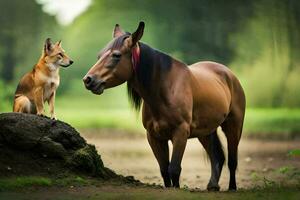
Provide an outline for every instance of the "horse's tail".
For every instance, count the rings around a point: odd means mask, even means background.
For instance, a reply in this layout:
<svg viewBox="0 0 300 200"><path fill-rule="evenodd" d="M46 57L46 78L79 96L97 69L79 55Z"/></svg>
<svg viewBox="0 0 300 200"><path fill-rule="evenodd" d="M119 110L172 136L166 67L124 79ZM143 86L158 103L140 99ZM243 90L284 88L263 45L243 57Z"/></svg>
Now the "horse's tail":
<svg viewBox="0 0 300 200"><path fill-rule="evenodd" d="M210 159L215 159L220 162L217 162L221 164L223 165L221 166L218 167L222 168L225 160L225 157L223 147L221 142L218 136L217 131L215 131L207 137L209 137L209 152L207 152L211 155L209 155Z"/></svg>

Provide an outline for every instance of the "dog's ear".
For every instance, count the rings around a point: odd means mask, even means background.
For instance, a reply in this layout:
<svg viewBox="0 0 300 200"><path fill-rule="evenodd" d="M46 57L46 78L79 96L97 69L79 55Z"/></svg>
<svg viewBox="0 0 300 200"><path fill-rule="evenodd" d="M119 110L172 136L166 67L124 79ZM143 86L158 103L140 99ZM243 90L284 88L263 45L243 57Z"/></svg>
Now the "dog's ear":
<svg viewBox="0 0 300 200"><path fill-rule="evenodd" d="M60 40L55 44L59 47L61 47L61 45L62 41Z"/></svg>
<svg viewBox="0 0 300 200"><path fill-rule="evenodd" d="M48 55L50 55L53 49L53 45L50 38L47 38L44 45L44 53Z"/></svg>

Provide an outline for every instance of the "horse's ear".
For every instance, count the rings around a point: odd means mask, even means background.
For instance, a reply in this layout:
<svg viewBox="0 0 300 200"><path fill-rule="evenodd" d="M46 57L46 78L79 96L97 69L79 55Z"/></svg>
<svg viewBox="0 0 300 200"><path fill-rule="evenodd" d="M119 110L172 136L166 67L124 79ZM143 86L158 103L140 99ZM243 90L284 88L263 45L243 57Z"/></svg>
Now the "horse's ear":
<svg viewBox="0 0 300 200"><path fill-rule="evenodd" d="M47 38L44 45L44 53L48 55L52 52L53 48L53 45L50 38Z"/></svg>
<svg viewBox="0 0 300 200"><path fill-rule="evenodd" d="M122 30L122 29L119 24L116 24L114 29L113 32L113 38L119 37L120 36L126 33Z"/></svg>
<svg viewBox="0 0 300 200"><path fill-rule="evenodd" d="M145 24L142 20L139 24L139 25L137 29L131 36L131 43L132 41L131 45L132 47L142 38L144 31Z"/></svg>

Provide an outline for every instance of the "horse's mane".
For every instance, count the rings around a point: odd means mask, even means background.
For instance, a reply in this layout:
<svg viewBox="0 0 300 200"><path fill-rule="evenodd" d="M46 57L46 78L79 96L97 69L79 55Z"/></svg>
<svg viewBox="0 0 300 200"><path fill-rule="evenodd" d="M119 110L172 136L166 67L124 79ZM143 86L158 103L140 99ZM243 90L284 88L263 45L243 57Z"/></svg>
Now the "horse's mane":
<svg viewBox="0 0 300 200"><path fill-rule="evenodd" d="M168 55L150 47L147 45L143 43L139 42L140 50L140 57L139 64L136 68L135 73L135 75L138 81L146 91L150 93L153 89L151 88L153 81L153 75L155 71L159 71L161 72L168 71L168 69L170 69L172 62L172 58ZM142 103L142 98L132 86L132 80L127 81L127 91L129 99L133 106L135 110L139 111Z"/></svg>
<svg viewBox="0 0 300 200"><path fill-rule="evenodd" d="M136 111L139 111L142 103L142 99L141 97L135 90L131 85L131 83L129 80L127 83L127 92L129 100L131 103L133 107Z"/></svg>
<svg viewBox="0 0 300 200"><path fill-rule="evenodd" d="M172 62L172 58L168 55L150 47L139 41L140 53L139 63L134 72L137 79L139 83L146 91L150 93L153 89L153 76L154 72L159 72L155 75L161 76L161 72L162 73L170 69ZM129 100L136 111L140 110L142 102L142 98L132 86L133 79L127 81L127 91ZM105 48L100 51L98 55L98 60L102 55L102 54L109 49L120 48L123 44L124 40L131 35L129 32L127 32L121 36L116 38L109 43ZM157 77L154 78L158 81Z"/></svg>

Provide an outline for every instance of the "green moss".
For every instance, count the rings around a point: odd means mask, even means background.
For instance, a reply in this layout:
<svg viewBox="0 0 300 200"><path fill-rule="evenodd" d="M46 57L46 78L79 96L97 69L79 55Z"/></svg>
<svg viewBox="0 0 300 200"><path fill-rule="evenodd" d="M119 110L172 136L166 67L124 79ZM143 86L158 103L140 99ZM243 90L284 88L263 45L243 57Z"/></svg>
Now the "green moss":
<svg viewBox="0 0 300 200"><path fill-rule="evenodd" d="M104 167L103 164L103 163L95 148L95 146L91 145L86 145L85 147L80 149L75 152L71 158L70 165L78 170L90 173L94 175L98 175L99 174L99 170Z"/></svg>
<svg viewBox="0 0 300 200"><path fill-rule="evenodd" d="M100 156L97 152L95 146L89 144L85 146L85 147L78 150L74 153L68 163L73 169L81 171L97 177L104 178L104 179L116 177L118 176L112 171L104 166Z"/></svg>

